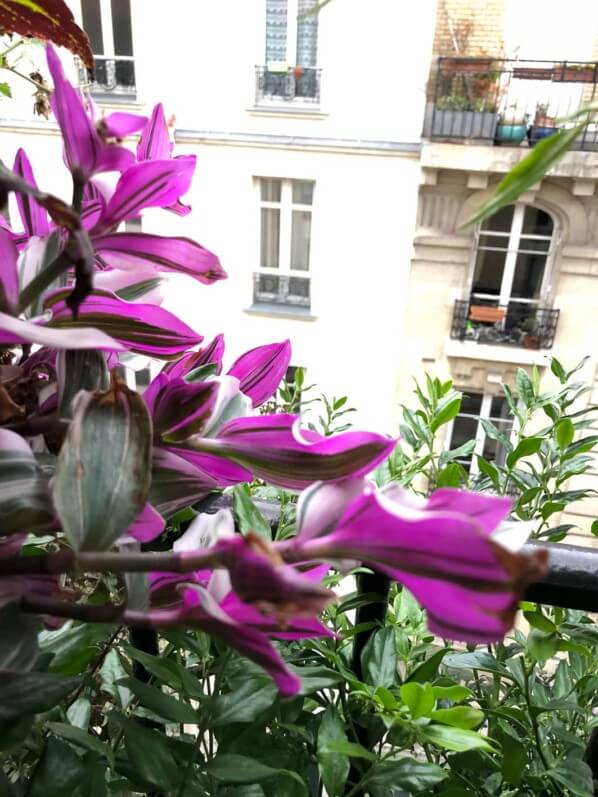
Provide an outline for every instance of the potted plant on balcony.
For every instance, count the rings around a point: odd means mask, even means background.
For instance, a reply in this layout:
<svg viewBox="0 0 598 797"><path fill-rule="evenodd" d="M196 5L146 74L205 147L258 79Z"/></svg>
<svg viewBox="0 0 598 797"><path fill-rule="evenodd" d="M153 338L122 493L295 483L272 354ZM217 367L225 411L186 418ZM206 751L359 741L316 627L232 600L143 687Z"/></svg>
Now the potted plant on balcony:
<svg viewBox="0 0 598 797"><path fill-rule="evenodd" d="M494 137L498 118L496 104L488 103L482 99L471 100L466 94L453 93L437 100L433 113L431 134L438 137L472 138L492 141Z"/></svg>
<svg viewBox="0 0 598 797"><path fill-rule="evenodd" d="M598 74L598 63L594 63L572 64L566 62L554 66L552 81L559 82L590 83L596 82Z"/></svg>
<svg viewBox="0 0 598 797"><path fill-rule="evenodd" d="M516 146L520 145L527 135L528 131L528 115L518 113L515 105L511 105L504 113L500 115L496 130L495 142L498 144L507 144Z"/></svg>
<svg viewBox="0 0 598 797"><path fill-rule="evenodd" d="M530 146L534 146L539 141L557 132L556 122L556 118L548 115L548 105L539 103L536 107L536 112L534 117L534 121L529 130L529 138Z"/></svg>

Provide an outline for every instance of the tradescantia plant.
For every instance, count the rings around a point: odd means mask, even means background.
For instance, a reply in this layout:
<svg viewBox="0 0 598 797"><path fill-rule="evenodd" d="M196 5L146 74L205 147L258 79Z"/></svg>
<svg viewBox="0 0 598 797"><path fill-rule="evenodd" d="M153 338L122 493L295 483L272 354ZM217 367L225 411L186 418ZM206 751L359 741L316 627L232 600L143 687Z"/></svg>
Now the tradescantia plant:
<svg viewBox="0 0 598 797"><path fill-rule="evenodd" d="M499 643L511 626L526 584L543 576L546 552L520 553L503 525L513 507L511 498L444 487L421 499L393 483L380 488L367 476L394 452L396 440L363 430L326 434L302 426L300 417L290 412L259 414L259 408L273 396L290 362L290 343L267 344L240 355L223 374L224 341L221 335L206 345L199 333L160 306L161 273L181 272L208 286L226 275L217 257L193 240L119 231L120 224L152 206L182 215L191 211L182 201L194 173L195 157L173 154L161 105L148 118L117 112L100 120L65 77L51 45L46 55L54 86L51 105L63 137L65 162L73 179L70 205L37 187L27 155L20 150L12 169L0 169L0 186L16 196L23 230L0 227L0 381L0 625L0 745L5 753L5 793L101 795L126 790L186 795L231 793L234 783L264 783L263 793L306 794L309 760L302 775L274 755L254 761L226 741L226 729L240 702L245 720L274 706L282 731L294 735L304 696L332 686L353 678L340 656L331 675L322 650L340 651L346 643L319 615L335 616L333 587L341 572L357 567L373 568L408 587L428 612L429 629L444 638L471 643ZM272 539L242 486L257 480L296 497L296 534ZM208 515L191 508L221 489L235 486L237 506L248 513L242 535L236 533L227 514ZM130 353L165 363L142 396L128 388L118 373ZM335 742L343 743L333 709L326 707L321 753L339 777L348 757L361 759L361 748L345 748L337 765ZM125 646L126 630L160 632L163 653ZM386 643L376 635L372 680L385 681ZM117 172L116 186L109 191L94 178L105 172ZM178 739L156 729L165 723L183 728ZM333 404L323 423L327 433L341 405ZM131 134L139 134L136 152L121 143ZM415 759L406 767L421 779L423 771Z"/></svg>

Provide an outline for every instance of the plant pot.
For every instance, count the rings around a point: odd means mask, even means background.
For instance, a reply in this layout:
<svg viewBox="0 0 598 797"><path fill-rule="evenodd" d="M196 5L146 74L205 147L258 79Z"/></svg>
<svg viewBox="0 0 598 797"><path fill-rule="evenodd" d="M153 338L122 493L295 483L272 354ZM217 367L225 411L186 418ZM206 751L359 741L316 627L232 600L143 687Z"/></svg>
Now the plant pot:
<svg viewBox="0 0 598 797"><path fill-rule="evenodd" d="M558 132L558 128L550 126L532 125L530 128L530 136L529 138L530 146L534 146L537 142L545 138Z"/></svg>
<svg viewBox="0 0 598 797"><path fill-rule="evenodd" d="M558 82L591 83L596 82L596 71L594 67L585 67L581 68L567 67L560 66L562 67L555 67L553 74L553 81Z"/></svg>
<svg viewBox="0 0 598 797"><path fill-rule="evenodd" d="M523 122L519 123L499 123L497 126L495 140L499 143L507 143L515 146L520 144L526 138L528 130L528 125Z"/></svg>
<svg viewBox="0 0 598 797"><path fill-rule="evenodd" d="M492 67L495 62L494 59L481 57L477 58L458 58L446 57L441 59L440 66L440 70L442 74L468 73L483 74L492 71Z"/></svg>
<svg viewBox="0 0 598 797"><path fill-rule="evenodd" d="M487 111L459 111L434 109L431 127L431 135L436 137L459 138L473 138L493 141L498 119L498 113Z"/></svg>

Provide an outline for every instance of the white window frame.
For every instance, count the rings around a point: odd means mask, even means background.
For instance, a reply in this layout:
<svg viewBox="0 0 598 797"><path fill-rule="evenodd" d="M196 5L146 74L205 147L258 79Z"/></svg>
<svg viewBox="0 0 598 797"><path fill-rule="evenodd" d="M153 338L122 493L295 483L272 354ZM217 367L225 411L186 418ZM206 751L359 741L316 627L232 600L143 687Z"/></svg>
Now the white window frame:
<svg viewBox="0 0 598 797"><path fill-rule="evenodd" d="M258 215L258 251L257 255L258 265L257 273L278 276L297 277L307 279L311 282L312 239L313 229L313 209L316 186L316 181L309 178L284 178L268 176L261 176L254 178L257 199ZM261 267L261 238L262 226L261 208L279 209L279 237L278 268ZM294 210L311 213L308 269L292 269L291 264L292 238L292 218ZM313 183L312 203L308 205L293 202L293 185L296 181ZM261 200L261 186L262 180L281 180L281 191L280 202Z"/></svg>
<svg viewBox="0 0 598 797"><path fill-rule="evenodd" d="M286 66L292 67L296 66L297 56L297 41L298 19L298 0L287 0L287 21L286 44ZM266 67L280 65L274 61L268 63L266 58ZM319 46L316 51L317 61L319 61ZM316 66L309 68L318 68Z"/></svg>
<svg viewBox="0 0 598 797"><path fill-rule="evenodd" d="M511 303L534 305L539 306L545 302L549 293L554 256L559 241L557 220L552 213L548 213L553 223L552 236L526 234L522 235L525 211L527 207L535 207L542 210L539 206L520 202L514 204L514 213L511 228L509 232L482 230L481 225L476 228L475 243L473 250L468 293L471 301L478 299L496 301L499 306L507 306ZM527 239L549 241L549 247L546 253L546 260L538 299L511 296L515 275L516 263L518 254L531 251L521 248L521 237ZM507 249L503 274L499 295L477 293L473 293L473 284L477 259L480 248L480 235L485 235L507 239ZM493 247L486 247L490 252Z"/></svg>
<svg viewBox="0 0 598 797"><path fill-rule="evenodd" d="M486 420L496 424L497 420L504 422L507 419L498 419L490 414L493 398L500 394L486 392L482 392L478 390L468 390L464 387L463 392L472 395L481 395L482 399L479 414L459 412L456 417L463 417L477 419L477 425L475 439L476 443L471 456L471 463L469 472L471 476L478 475L480 471L477 457L482 456L487 435L482 425L481 421ZM447 424L444 448L445 451L449 451L451 447L455 418ZM511 415L508 416L512 419L512 425L511 430L508 436L508 440L513 440L516 429L516 419ZM499 431L503 430L498 426Z"/></svg>
<svg viewBox="0 0 598 797"><path fill-rule="evenodd" d="M111 0L99 0L103 47L105 53L101 54L93 53L94 59L108 61L126 61L135 62L134 47L132 56L115 54L113 24ZM126 87L116 84L116 92L123 91L127 93L135 93L135 87ZM78 8L79 17L78 22L83 28L83 17L81 4L79 1ZM133 35L133 15L131 10L131 30Z"/></svg>

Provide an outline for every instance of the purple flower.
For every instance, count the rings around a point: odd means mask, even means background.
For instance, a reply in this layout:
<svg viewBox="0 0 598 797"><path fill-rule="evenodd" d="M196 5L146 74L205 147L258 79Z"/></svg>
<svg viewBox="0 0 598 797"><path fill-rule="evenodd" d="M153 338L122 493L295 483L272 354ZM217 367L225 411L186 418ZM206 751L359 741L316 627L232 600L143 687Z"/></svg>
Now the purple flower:
<svg viewBox="0 0 598 797"><path fill-rule="evenodd" d="M17 305L19 293L19 284L17 268L17 250L11 233L5 229L0 227L0 312L13 314Z"/></svg>
<svg viewBox="0 0 598 797"><path fill-rule="evenodd" d="M176 361L165 364L161 372L167 375L171 378L180 377L185 377L192 371L205 365L213 364L215 367L214 374L220 374L222 369L222 359L225 347L224 336L221 334L215 337L210 343L197 351L188 353Z"/></svg>
<svg viewBox="0 0 598 797"><path fill-rule="evenodd" d="M396 444L395 440L375 433L356 431L351 431L325 438L318 434L301 428L299 416L281 414L265 416L237 418L226 423L213 438L194 437L185 443L185 447L201 454L231 461L270 483L291 489L302 489L317 480L326 481L338 481L350 477L365 476L390 455Z"/></svg>
<svg viewBox="0 0 598 797"><path fill-rule="evenodd" d="M291 355L291 342L287 340L281 343L275 343L262 346L253 349L240 356L231 367L227 373L239 379L241 391L251 398L254 409L264 403L274 395L289 366Z"/></svg>
<svg viewBox="0 0 598 797"><path fill-rule="evenodd" d="M428 499L420 499L396 487L381 492L371 484L359 481L336 485L316 484L302 495L298 509L298 535L295 541L296 556L308 559L356 559L385 573L408 587L427 610L430 629L440 636L465 642L486 643L500 640L512 625L519 598L526 584L541 577L546 567L546 551L525 555L509 552L493 539L492 532L509 513L511 502L507 499L446 489L437 491Z"/></svg>
<svg viewBox="0 0 598 797"><path fill-rule="evenodd" d="M46 211L33 197L25 194L16 193L16 202L26 236L38 236L43 237L49 234L50 228ZM37 188L37 186L31 165L24 150L20 148L16 154L13 171L31 185Z"/></svg>

